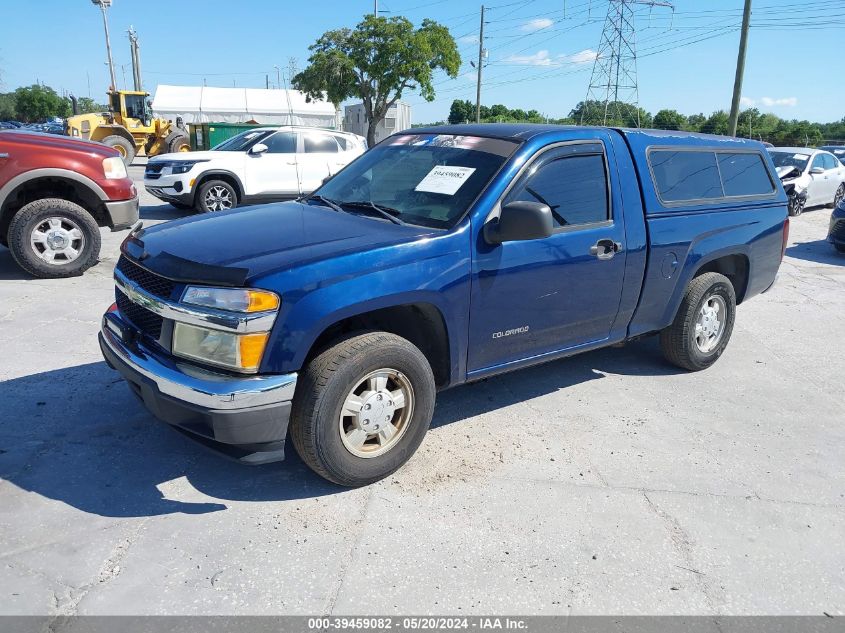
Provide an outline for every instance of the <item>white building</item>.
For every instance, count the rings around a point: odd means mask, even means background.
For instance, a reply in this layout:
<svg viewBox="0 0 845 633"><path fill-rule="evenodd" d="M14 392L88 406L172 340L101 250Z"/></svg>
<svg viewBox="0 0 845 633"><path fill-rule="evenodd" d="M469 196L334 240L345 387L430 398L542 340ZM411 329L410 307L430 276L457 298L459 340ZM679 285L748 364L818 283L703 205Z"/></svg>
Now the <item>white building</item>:
<svg viewBox="0 0 845 633"><path fill-rule="evenodd" d="M389 108L385 119L376 126L375 135L375 141L378 142L394 133L411 128L411 106L399 100ZM366 137L368 126L366 119L365 109L363 103L350 105L345 107L345 113L343 121L344 130Z"/></svg>
<svg viewBox="0 0 845 633"><path fill-rule="evenodd" d="M281 90L158 85L153 100L153 111L155 115L172 121L181 116L185 123L225 122L230 123L254 122L271 125L300 125L336 129L340 127L339 113L331 103L324 101L307 101L304 93L294 90Z"/></svg>

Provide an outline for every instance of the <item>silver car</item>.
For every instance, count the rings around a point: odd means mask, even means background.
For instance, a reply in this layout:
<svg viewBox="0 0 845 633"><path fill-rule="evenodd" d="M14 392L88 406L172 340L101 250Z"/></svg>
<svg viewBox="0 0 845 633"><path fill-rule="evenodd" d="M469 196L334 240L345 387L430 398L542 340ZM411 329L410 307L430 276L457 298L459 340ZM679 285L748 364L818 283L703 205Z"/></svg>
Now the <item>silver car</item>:
<svg viewBox="0 0 845 633"><path fill-rule="evenodd" d="M807 190L806 207L823 205L835 206L845 198L845 166L830 152L811 148L791 147L774 147L768 149L776 167L795 167L794 180L798 188Z"/></svg>

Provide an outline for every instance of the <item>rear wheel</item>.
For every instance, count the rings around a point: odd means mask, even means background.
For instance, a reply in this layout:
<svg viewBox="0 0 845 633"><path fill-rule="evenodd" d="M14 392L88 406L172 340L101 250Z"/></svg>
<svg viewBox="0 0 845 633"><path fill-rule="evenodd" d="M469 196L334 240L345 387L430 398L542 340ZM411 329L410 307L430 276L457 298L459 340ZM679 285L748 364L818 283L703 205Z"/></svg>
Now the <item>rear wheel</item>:
<svg viewBox="0 0 845 633"><path fill-rule="evenodd" d="M97 262L101 241L99 229L91 215L82 207L65 199L47 198L29 203L20 209L11 220L8 233L9 247L14 258L18 265L33 276L43 278L59 278L80 275Z"/></svg>
<svg viewBox="0 0 845 633"><path fill-rule="evenodd" d="M102 141L102 143L117 150L127 166L131 164L134 159L136 150L134 144L123 137L118 135L106 136Z"/></svg>
<svg viewBox="0 0 845 633"><path fill-rule="evenodd" d="M728 344L734 325L736 306L736 298L733 286L725 276L717 273L704 273L691 281L672 325L660 332L660 343L665 358L673 364L691 371L703 370L715 363L721 355Z"/></svg>
<svg viewBox="0 0 845 633"><path fill-rule="evenodd" d="M324 478L343 486L362 486L384 478L400 468L416 451L427 431L433 414L436 390L431 367L420 350L404 338L386 332L371 332L340 340L313 359L301 375L294 400L290 428L291 438L297 451L307 465Z"/></svg>
<svg viewBox="0 0 845 633"><path fill-rule="evenodd" d="M845 198L845 183L840 184L835 194L833 202L831 207L836 208Z"/></svg>
<svg viewBox="0 0 845 633"><path fill-rule="evenodd" d="M206 182L200 187L195 200L195 207L197 211L204 212L211 212L227 210L237 206L237 194L234 188L227 182L220 180L211 180Z"/></svg>

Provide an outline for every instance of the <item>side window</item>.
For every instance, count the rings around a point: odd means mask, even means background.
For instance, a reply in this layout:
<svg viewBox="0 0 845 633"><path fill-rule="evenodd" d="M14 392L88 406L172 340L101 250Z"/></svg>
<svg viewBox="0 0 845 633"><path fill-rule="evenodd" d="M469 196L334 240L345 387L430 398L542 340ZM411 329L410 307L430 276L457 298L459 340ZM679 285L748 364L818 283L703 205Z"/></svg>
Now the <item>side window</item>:
<svg viewBox="0 0 845 633"><path fill-rule="evenodd" d="M653 173L655 185L662 202L676 202L715 199L724 196L715 154L713 151L688 151L656 150L649 153L649 160Z"/></svg>
<svg viewBox="0 0 845 633"><path fill-rule="evenodd" d="M349 150L346 137L341 136L337 135L333 135L333 137L339 146L341 151L345 151Z"/></svg>
<svg viewBox="0 0 845 633"><path fill-rule="evenodd" d="M304 136L304 153L336 153L339 151L338 144L332 136L324 134L317 134L309 133Z"/></svg>
<svg viewBox="0 0 845 633"><path fill-rule="evenodd" d="M823 156L825 163L824 165L825 169L835 169L839 167L839 162L836 158L829 154L824 154Z"/></svg>
<svg viewBox="0 0 845 633"><path fill-rule="evenodd" d="M774 185L769 176L768 171L760 155L756 153L742 152L744 153L717 153L725 196L742 196L771 194L774 190Z"/></svg>
<svg viewBox="0 0 845 633"><path fill-rule="evenodd" d="M813 159L811 166L811 169L816 168L820 168L825 169L824 154L817 154Z"/></svg>
<svg viewBox="0 0 845 633"><path fill-rule="evenodd" d="M541 165L537 170L529 173L508 195L504 202L523 201L541 202L551 207L556 228L567 226L593 223L606 221L609 217L608 200L608 190L604 157L598 154L561 157Z"/></svg>
<svg viewBox="0 0 845 633"><path fill-rule="evenodd" d="M296 153L296 133L292 132L279 132L262 141L268 148L267 153L286 154Z"/></svg>

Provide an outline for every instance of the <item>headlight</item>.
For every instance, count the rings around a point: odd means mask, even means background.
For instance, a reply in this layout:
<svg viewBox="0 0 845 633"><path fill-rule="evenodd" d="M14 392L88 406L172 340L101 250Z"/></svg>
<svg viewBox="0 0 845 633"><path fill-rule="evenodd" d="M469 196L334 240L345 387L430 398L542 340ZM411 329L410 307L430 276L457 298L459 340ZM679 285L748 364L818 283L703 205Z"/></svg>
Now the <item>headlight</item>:
<svg viewBox="0 0 845 633"><path fill-rule="evenodd" d="M103 166L104 174L106 179L120 179L127 178L127 172L126 167L121 157L117 156L115 157L110 157L103 160Z"/></svg>
<svg viewBox="0 0 845 633"><path fill-rule="evenodd" d="M202 161L192 161L190 162L177 162L172 164L171 169L172 174L182 174L186 173L192 169L198 162L204 162Z"/></svg>
<svg viewBox="0 0 845 633"><path fill-rule="evenodd" d="M248 313L275 310L279 308L280 302L279 296L270 291L239 288L219 288L190 286L184 291L181 301L182 303L228 311Z"/></svg>
<svg viewBox="0 0 845 633"><path fill-rule="evenodd" d="M175 355L242 372L253 372L258 369L270 333L238 334L209 329L177 322L174 324L172 350Z"/></svg>

